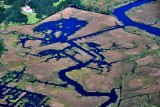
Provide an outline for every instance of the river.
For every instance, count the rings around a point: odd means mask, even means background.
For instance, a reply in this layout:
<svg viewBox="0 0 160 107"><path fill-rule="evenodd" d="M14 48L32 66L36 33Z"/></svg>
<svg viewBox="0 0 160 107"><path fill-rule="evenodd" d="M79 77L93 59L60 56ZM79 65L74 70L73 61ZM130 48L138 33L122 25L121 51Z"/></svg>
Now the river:
<svg viewBox="0 0 160 107"><path fill-rule="evenodd" d="M117 17L119 21L121 21L124 25L125 26L131 26L136 27L138 28L146 31L157 36L160 36L160 29L152 26L150 25L148 25L141 23L136 22L132 21L128 16L127 17L125 13L129 10L134 7L137 7L144 4L149 3L153 1L156 1L154 0L138 0L140 1L136 1L132 3L130 3L114 10L113 15Z"/></svg>
<svg viewBox="0 0 160 107"><path fill-rule="evenodd" d="M77 70L82 68L85 67L91 63L93 63L104 62L100 64L103 64L107 66L105 67L111 68L112 64L117 62L113 62L109 63L104 61L104 59L103 55L100 54L98 50L97 45L93 44L91 45L96 48L93 50L96 54L100 56L100 61L95 61L96 57L95 55L94 55L89 51L76 44L75 41L84 38L94 36L96 36L101 33L111 31L120 28L122 28L122 26L117 26L113 27L100 31L94 33L89 35L85 35L82 37L70 40L67 40L69 36L73 34L78 30L87 25L87 22L81 21L79 21L73 18L69 19L63 19L56 22L55 21L49 22L43 23L45 24L40 25L34 29L34 30L38 32L41 32L46 35L45 36L44 38L32 38L33 39L35 40L37 39L42 41L41 45L47 45L52 44L57 42L66 43L70 44L70 46L66 48L66 49L70 49L73 47L75 47L83 51L88 54L93 58L85 62L81 62L81 61L75 59L74 56L69 56L69 55L65 53L65 49L64 49L62 50L55 50L51 49L43 51L36 55L34 56L40 57L56 54L58 55L58 59L62 58L69 57L73 60L78 63L77 65L73 66L70 67L59 71L59 78L67 84L73 86L77 92L83 96L99 96L99 97L103 96L109 97L109 100L108 100L101 105L99 106L101 107L105 107L111 104L111 103L115 103L117 101L118 97L114 88L112 89L108 92L101 92L97 91L93 92L90 92L84 89L84 88L81 84L74 80L73 80L66 75L67 72L72 72L73 70ZM155 0L143 0L139 1L136 1L132 3L127 4L114 10L113 15L117 17L119 21L121 21L122 22L124 26L132 26L146 31L157 36L160 36L160 29L149 25L145 25L145 24L132 21L129 17L125 15L125 11L126 12L132 8L135 7L154 1ZM26 41L30 40L31 38L27 37L28 38L25 38L21 39L21 43L24 45ZM56 31L61 31L61 35L58 37L54 37L54 35ZM45 32L47 30L52 30L51 36ZM64 54L66 55L64 57L60 56L60 52ZM97 66L102 66L100 65L99 65ZM60 26L58 25L61 24Z"/></svg>

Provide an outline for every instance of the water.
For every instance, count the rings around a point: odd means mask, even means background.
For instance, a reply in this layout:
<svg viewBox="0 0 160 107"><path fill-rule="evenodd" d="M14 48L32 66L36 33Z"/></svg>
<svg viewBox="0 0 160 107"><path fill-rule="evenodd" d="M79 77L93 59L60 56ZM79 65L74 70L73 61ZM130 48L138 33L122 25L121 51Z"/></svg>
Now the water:
<svg viewBox="0 0 160 107"><path fill-rule="evenodd" d="M125 15L125 11L126 12L132 8L135 7L137 7L146 3L148 3L156 0L139 0L141 1L134 2L121 7L114 10L113 15L115 15L118 19L120 21L125 25L123 26L131 26L136 27L138 28L146 31L157 36L160 36L160 29L152 26L151 25L147 25L145 24L132 21L130 18Z"/></svg>
<svg viewBox="0 0 160 107"><path fill-rule="evenodd" d="M46 35L45 36L43 39L40 40L42 41L41 45L46 45L58 42L62 42L61 43L66 41L68 38L70 36L75 33L75 32L79 30L83 27L87 25L87 22L85 21L78 20L75 18L72 18L68 19L63 19L56 21L52 21L44 23L35 28L34 31L39 32L41 32ZM51 32L52 33L48 34L45 32L49 30L51 30ZM55 33L58 32L60 33L58 37L57 37Z"/></svg>
<svg viewBox="0 0 160 107"><path fill-rule="evenodd" d="M88 47L89 47L92 49L89 51L76 44L74 41L82 38L78 38L71 40L67 40L69 36L70 36L83 27L87 25L87 22L85 21L81 21L77 19L73 18L69 19L63 19L56 21L47 22L38 26L34 29L34 31L43 33L46 36L40 41L42 41L41 45L55 44L56 42L67 43L71 45L69 46L64 49L60 50L50 49L39 52L37 55L33 55L38 57L49 56L47 55L51 56L46 60L44 61L48 61L50 59L55 58L58 60L62 58L66 58L68 57L79 64L69 67L69 68L59 71L59 78L65 82L66 83L75 87L75 90L80 94L84 96L100 96L98 97L104 96L109 97L109 100L102 104L102 106L106 106L112 103L116 102L118 96L117 96L114 88L109 92L97 92L99 91L93 92L89 92L85 90L81 84L76 81L73 80L68 77L67 77L66 73L68 72L72 72L74 70L78 70L84 67L85 67L91 63L95 63L98 64L99 67L102 68L101 65L105 65L108 69L109 68L112 66L112 63L108 63L104 61L105 59L105 57L99 53L102 51L99 49L100 45L92 42L87 42ZM92 59L84 63L81 61L75 58L73 54L72 56L66 53L66 49L70 50L74 47L75 49L75 47L83 51L88 54L92 57ZM96 32L91 35L87 35L83 37L85 38L88 37L95 36L100 33L111 30L119 28L121 26L114 26L116 27L106 29L101 31ZM56 32L60 30L61 34L59 37L56 37L55 32ZM99 60L95 60L97 56L90 52L91 51L97 54L100 58ZM45 33L49 30L51 30L51 33L49 34ZM78 54L80 53L75 53Z"/></svg>
<svg viewBox="0 0 160 107"><path fill-rule="evenodd" d="M18 82L24 74L25 70L25 66L22 71L11 71L7 73L2 77L0 79L0 99L5 99L6 103L7 104L0 104L1 107L15 107L15 106L20 104L21 106L24 105L26 107L33 106L31 107L36 106L40 107L43 106L48 99L45 95L38 94L33 92L30 92L26 90L19 89L16 87L11 87L7 86L9 83L14 82ZM25 93L25 95L21 96L21 95ZM4 98L9 97L6 99ZM23 101L26 100L26 102Z"/></svg>
<svg viewBox="0 0 160 107"><path fill-rule="evenodd" d="M72 66L65 69L59 71L59 78L67 84L58 85L60 86L67 87L67 85L72 85L78 93L82 95L83 96L100 96L98 97L104 96L109 97L109 100L105 102L101 105L101 107L105 107L117 101L118 96L117 96L114 88L112 89L108 92L99 92L97 91L93 92L89 92L85 90L81 84L74 80L73 80L66 75L67 72L71 72L74 70L78 70L84 67L86 67L90 64L93 63L97 64L98 67L101 68L105 67L108 68L108 72L110 71L112 64L116 63L117 62L113 62L109 63L105 61L104 62L105 58L100 52L103 50L110 50L108 49L101 49L99 44L97 44L93 42L88 42L86 43L90 49L91 50L87 50L84 48L75 43L76 40L78 40L89 37L96 36L101 33L113 30L120 28L123 28L124 26L130 26L138 27L140 29L145 30L150 33L160 36L160 29L151 26L136 22L133 21L126 16L125 13L127 11L133 7L136 7L149 2L154 1L154 0L149 1L147 0L143 0L139 2L134 2L121 7L116 9L113 13L124 25L123 27L118 25L113 27L98 31L92 34L86 35L82 37L71 39L73 40L68 40L68 37L75 33L75 32L79 30L87 25L86 21L79 20L75 18L66 19L62 19L57 21L52 21L44 23L38 26L34 29L34 31L43 33L44 34L44 38L37 38L33 37L33 38L28 36L25 38L21 39L22 44L25 45L25 42L29 40L42 40L41 45L46 45L53 44L57 42L65 43L69 43L67 44L71 45L61 50L50 49L42 51L35 55L33 56L41 57L46 56L50 56L46 61L46 62L51 59L55 58L58 60L62 58L68 58L68 57L77 63L75 66ZM70 55L66 53L66 49L70 50L74 47L74 48L77 48L86 53L92 57L93 58L85 62L83 62L75 58L74 56L80 53L76 53L73 55ZM100 56L98 60L94 60L98 57L96 56ZM57 37L56 32L60 32L59 33ZM46 33L50 30L52 32L48 33ZM47 82L44 84L48 84ZM113 46L116 47L116 45Z"/></svg>

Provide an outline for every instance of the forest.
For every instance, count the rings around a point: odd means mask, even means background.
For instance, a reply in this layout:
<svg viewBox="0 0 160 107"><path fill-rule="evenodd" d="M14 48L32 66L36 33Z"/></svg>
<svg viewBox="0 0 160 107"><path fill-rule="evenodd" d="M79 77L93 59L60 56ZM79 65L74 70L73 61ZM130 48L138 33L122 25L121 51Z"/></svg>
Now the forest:
<svg viewBox="0 0 160 107"><path fill-rule="evenodd" d="M3 5L0 5L0 16L3 16L1 17L0 18L0 23L4 23L2 24L7 25L10 23L20 23L27 24L28 20L32 20L33 19L29 19L26 14L23 13L21 8L24 6L28 5L29 6L34 10L35 16L38 19L42 19L47 17L55 13L60 11L69 6L79 8L85 10L97 12L105 14L111 14L112 12L112 11L108 9L105 11L98 8L94 6L88 5L89 4L84 5L83 0L28 0L4 0ZM7 9L6 7L7 5Z"/></svg>

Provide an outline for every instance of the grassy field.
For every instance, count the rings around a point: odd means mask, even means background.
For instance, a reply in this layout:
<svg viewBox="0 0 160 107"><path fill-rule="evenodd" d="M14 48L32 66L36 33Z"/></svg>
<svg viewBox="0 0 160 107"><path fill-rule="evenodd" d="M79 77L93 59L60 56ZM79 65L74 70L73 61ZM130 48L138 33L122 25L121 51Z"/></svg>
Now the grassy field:
<svg viewBox="0 0 160 107"><path fill-rule="evenodd" d="M4 23L1 23L0 25L0 29L2 29L6 28L10 26L18 26L28 24L35 24L41 20L41 19L36 18L36 13L32 12L34 13L26 13L22 11L23 14L27 15L28 20L27 23L9 23L8 25L4 25Z"/></svg>
<svg viewBox="0 0 160 107"><path fill-rule="evenodd" d="M36 13L35 12L31 13L26 13L22 11L23 14L27 15L28 20L27 24L34 24L40 21L40 19L36 18Z"/></svg>
<svg viewBox="0 0 160 107"><path fill-rule="evenodd" d="M59 0L59 1L53 4L53 6L57 7L60 3L64 1L65 0Z"/></svg>

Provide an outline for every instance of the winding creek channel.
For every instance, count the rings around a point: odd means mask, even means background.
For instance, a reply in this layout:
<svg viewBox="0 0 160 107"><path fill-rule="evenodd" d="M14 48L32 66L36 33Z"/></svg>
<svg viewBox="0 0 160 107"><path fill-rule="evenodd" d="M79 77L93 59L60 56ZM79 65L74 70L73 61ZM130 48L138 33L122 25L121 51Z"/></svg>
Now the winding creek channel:
<svg viewBox="0 0 160 107"><path fill-rule="evenodd" d="M70 49L73 47L75 47L83 51L88 54L93 58L85 62L82 62L74 58L74 56L70 56L65 53L65 49L56 51L51 49L43 51L36 55L35 56L41 57L46 56L52 54L56 54L61 52L65 54L66 57L70 57L73 60L79 64L76 65L59 71L59 77L62 81L66 82L67 85L64 86L68 87L66 86L69 85L73 86L78 93L84 96L105 96L109 97L109 100L100 105L100 107L105 107L111 104L116 102L118 98L118 96L117 96L114 88L109 92L97 92L99 91L94 92L90 92L84 89L84 88L81 84L74 80L73 80L66 75L67 72L71 72L71 71L80 69L84 67L85 67L91 63L97 63L100 65L99 66L104 65L106 65L107 68L111 68L112 64L117 62L113 62L109 63L104 61L104 56L99 53L98 49L94 43L93 42L91 47L95 47L95 51L94 51L100 58L100 60L95 61L96 57L95 55L81 47L76 44L75 41L80 39L89 37L93 36L97 36L99 34L116 29L121 28L125 26L133 26L146 31L150 33L155 35L160 36L160 29L158 28L153 27L149 25L145 25L145 24L132 21L129 17L125 15L125 12L131 9L131 8L139 6L150 2L155 0L140 0L142 1L137 1L128 4L116 9L115 10L113 13L118 19L120 21L125 25L123 26L119 26L119 25L109 28L96 32L92 34L83 36L83 37L70 40L67 40L68 37L73 34L81 28L87 25L87 22L83 21L75 20L77 19L72 18L68 20L64 19L54 22L47 22L42 24L35 28L35 31L45 33L42 31L48 30L52 30L52 33L50 34L54 35L55 32L60 30L63 33L58 37L50 36L47 34L45 34L48 39L47 40L44 38L40 39L38 38L34 38L35 40L38 39L42 41L42 45L46 45L58 42L71 44L70 45L70 46L66 48ZM59 23L63 24L61 26L63 27L59 28L58 22ZM25 43L29 38L25 41L26 40L22 40L22 43ZM58 58L62 58L62 56L58 55ZM99 62L103 62L100 64L99 63ZM77 25L78 27L78 28L76 27ZM54 27L54 31L53 29Z"/></svg>
<svg viewBox="0 0 160 107"><path fill-rule="evenodd" d="M22 43L23 47L28 48L30 47L25 47L25 42L29 40L42 40L41 45L45 45L52 44L57 42L66 43L70 44L71 45L62 50L57 50L51 49L42 51L36 55L33 56L41 57L49 55L55 56L53 55L56 54L58 55L56 57L57 59L69 57L78 64L65 69L59 71L59 78L67 84L65 85L63 84L58 86L68 87L66 85L70 85L74 87L77 92L83 96L96 96L100 97L102 96L109 97L109 100L108 100L99 106L101 107L105 107L117 101L118 97L114 88L112 89L108 92L101 92L97 91L93 92L90 92L84 89L84 88L81 84L74 80L70 78L65 73L70 72L74 70L78 70L82 68L87 66L92 63L96 63L100 68L104 64L108 69L111 69L112 64L116 63L117 62L113 62L107 63L109 62L104 61L104 56L100 54L101 49L99 49L97 44L92 43L88 43L88 47L89 46L93 48L92 53L91 52L83 48L75 43L76 40L93 36L98 36L98 34L102 34L101 33L110 31L127 26L132 26L146 31L157 36L160 36L160 29L149 25L145 25L145 24L132 21L129 17L125 15L125 12L129 10L134 7L136 7L153 1L155 0L139 0L141 1L136 1L123 6L116 9L113 13L113 15L117 17L118 20L122 22L124 26L117 25L94 33L93 34L85 35L82 37L69 40L67 40L70 35L74 34L74 33L87 25L87 22L83 21L80 21L74 18L68 19L62 19L58 21L53 21L44 23L40 25L34 29L36 32L41 32L46 35L45 36L44 38L40 38L26 36L26 38L20 38ZM92 58L89 60L85 62L78 60L73 56L71 56L66 53L65 54L65 49L72 49L70 48L75 47L90 55ZM57 31L61 31L62 32L60 36L58 37L54 37L54 33ZM51 35L49 35L43 31L50 30L52 31ZM62 23L61 28L59 27L59 23ZM94 60L98 57L96 56L100 56L98 60ZM58 53L63 53L64 55L63 57L62 55ZM55 58L53 57L52 57L45 61L47 61L52 58ZM45 38L46 36L48 39ZM94 51L95 54L93 54Z"/></svg>
<svg viewBox="0 0 160 107"><path fill-rule="evenodd" d="M115 92L115 89L113 89L109 92L89 92L85 90L84 89L79 83L73 80L68 77L67 77L66 73L72 71L72 70L81 69L81 68L86 66L90 63L94 61L92 60L90 60L85 63L79 63L78 65L74 66L71 67L60 71L59 73L59 77L62 78L60 79L75 87L75 90L79 93L84 96L108 96L110 99L101 105L101 107L105 107L110 104L113 103L115 103L117 99L117 96ZM160 29L158 28L153 27L149 25L145 25L145 24L132 21L130 18L125 15L125 12L131 9L131 8L139 6L150 2L155 0L142 0L140 1L136 1L132 3L126 5L116 9L115 10L113 13L118 19L120 21L125 25L123 26L131 26L138 27L140 29L145 30L150 33L155 35L160 36ZM75 44L71 43L71 45L75 46ZM118 26L117 28L119 28ZM111 67L111 64L110 65Z"/></svg>

